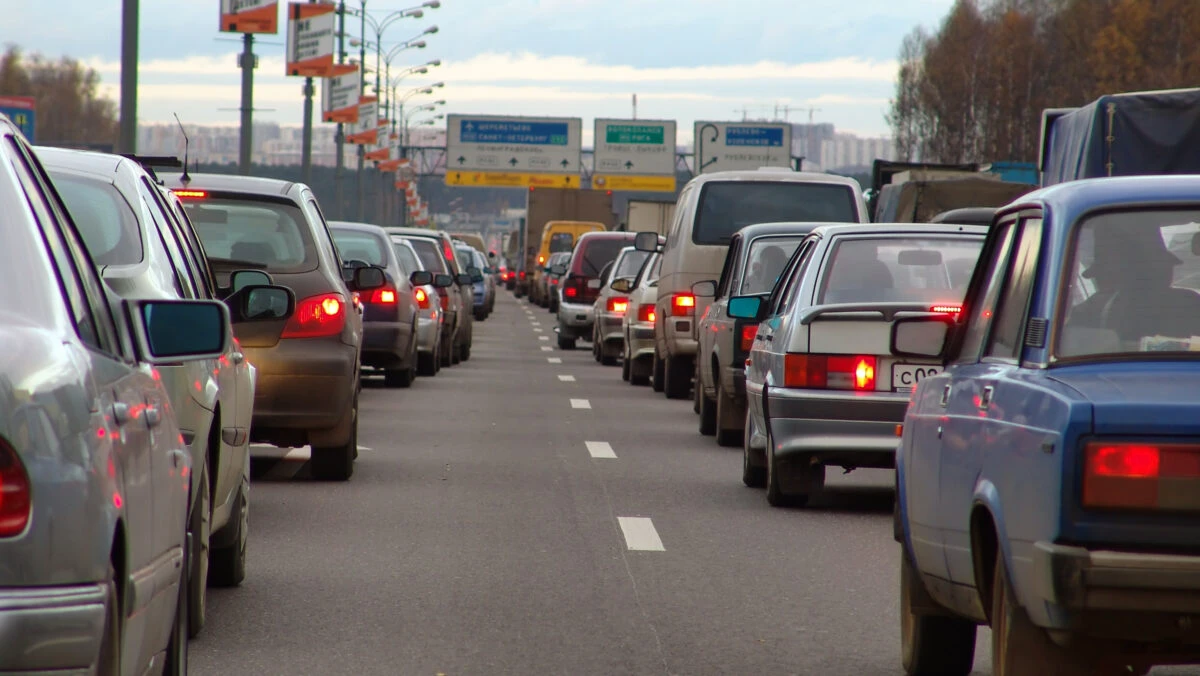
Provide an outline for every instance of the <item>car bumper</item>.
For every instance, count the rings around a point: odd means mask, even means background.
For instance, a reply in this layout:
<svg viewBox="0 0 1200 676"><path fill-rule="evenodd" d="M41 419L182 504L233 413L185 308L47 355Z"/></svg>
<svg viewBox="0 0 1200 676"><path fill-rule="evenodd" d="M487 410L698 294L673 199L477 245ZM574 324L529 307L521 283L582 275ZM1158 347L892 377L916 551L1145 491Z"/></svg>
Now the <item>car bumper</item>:
<svg viewBox="0 0 1200 676"><path fill-rule="evenodd" d="M745 366L740 364L735 367L733 366L722 368L720 376L722 380L721 384L723 391L729 395L735 403L744 407L746 403L745 372Z"/></svg>
<svg viewBox="0 0 1200 676"><path fill-rule="evenodd" d="M905 393L831 393L768 387L766 406L768 423L775 446L776 457L803 456L816 459L825 464L859 467L894 468L897 445L896 425L902 423L909 402Z"/></svg>
<svg viewBox="0 0 1200 676"><path fill-rule="evenodd" d="M437 346L442 323L440 320L440 313L437 317L431 316L426 316L424 311L419 319L417 327L418 335L418 352L425 353L432 353Z"/></svg>
<svg viewBox="0 0 1200 676"><path fill-rule="evenodd" d="M623 315L619 314L601 313L598 318L598 333L602 342L623 341L624 337L623 332Z"/></svg>
<svg viewBox="0 0 1200 676"><path fill-rule="evenodd" d="M104 604L108 585L96 584L61 587L47 587L0 589L0 674L20 673L87 674L99 651L103 637L106 614Z"/></svg>
<svg viewBox="0 0 1200 676"><path fill-rule="evenodd" d="M654 328L652 324L634 324L629 328L628 347L628 351L632 359L646 358L653 357L655 350Z"/></svg>
<svg viewBox="0 0 1200 676"><path fill-rule="evenodd" d="M406 356L410 345L410 327L397 322L364 321L363 328L362 363L366 366L378 368L392 368L400 365Z"/></svg>
<svg viewBox="0 0 1200 676"><path fill-rule="evenodd" d="M333 427L344 419L351 406L355 385L357 355L354 348L339 341L319 339L280 340L273 348L245 348L246 357L258 370L251 435L253 440L264 429L289 429L312 430Z"/></svg>
<svg viewBox="0 0 1200 676"><path fill-rule="evenodd" d="M569 303L563 301L558 304L557 316L560 332L590 339L594 321L594 307L590 305Z"/></svg>

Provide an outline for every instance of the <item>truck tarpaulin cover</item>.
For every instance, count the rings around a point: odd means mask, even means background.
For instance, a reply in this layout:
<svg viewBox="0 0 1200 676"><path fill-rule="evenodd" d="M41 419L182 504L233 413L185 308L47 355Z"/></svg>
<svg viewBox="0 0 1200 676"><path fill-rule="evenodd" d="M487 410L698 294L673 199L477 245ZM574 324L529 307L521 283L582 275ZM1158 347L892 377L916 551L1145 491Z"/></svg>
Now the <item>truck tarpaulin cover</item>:
<svg viewBox="0 0 1200 676"><path fill-rule="evenodd" d="M1129 93L1104 96L1092 103L1049 121L1043 140L1042 185L1047 186L1077 179L1110 176L1185 174L1200 174L1200 153L1195 151L1200 145L1200 89Z"/></svg>
<svg viewBox="0 0 1200 676"><path fill-rule="evenodd" d="M949 178L925 181L910 181L882 186L875 222L927 222L940 213L954 209L973 207L1000 207L1037 188L1033 185L1001 181L990 177Z"/></svg>

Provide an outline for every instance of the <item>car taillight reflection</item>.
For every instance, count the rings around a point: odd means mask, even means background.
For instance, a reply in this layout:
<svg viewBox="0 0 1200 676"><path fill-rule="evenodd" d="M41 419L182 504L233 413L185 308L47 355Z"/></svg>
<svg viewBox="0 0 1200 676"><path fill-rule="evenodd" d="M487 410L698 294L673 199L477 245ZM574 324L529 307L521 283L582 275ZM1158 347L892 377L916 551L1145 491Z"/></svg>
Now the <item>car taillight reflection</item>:
<svg viewBox="0 0 1200 676"><path fill-rule="evenodd" d="M330 336L341 333L345 325L344 299L338 294L325 294L306 298L297 303L296 310L288 322L282 334L281 338L309 338Z"/></svg>

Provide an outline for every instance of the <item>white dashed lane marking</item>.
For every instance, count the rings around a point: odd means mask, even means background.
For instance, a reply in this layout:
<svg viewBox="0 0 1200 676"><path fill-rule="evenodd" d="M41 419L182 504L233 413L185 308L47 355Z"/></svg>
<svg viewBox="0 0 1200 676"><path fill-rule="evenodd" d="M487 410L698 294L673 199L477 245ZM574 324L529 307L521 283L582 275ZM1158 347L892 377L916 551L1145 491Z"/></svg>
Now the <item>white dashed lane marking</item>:
<svg viewBox="0 0 1200 676"><path fill-rule="evenodd" d="M558 379L563 382L576 382L575 376L571 375L558 375Z"/></svg>
<svg viewBox="0 0 1200 676"><path fill-rule="evenodd" d="M584 441L587 449L592 458L599 458L616 459L617 457L609 442L599 441Z"/></svg>
<svg viewBox="0 0 1200 676"><path fill-rule="evenodd" d="M591 405L589 401L585 399L570 399L571 407L575 409L590 409Z"/></svg>
<svg viewBox="0 0 1200 676"><path fill-rule="evenodd" d="M618 517L618 521L624 535L628 549L638 551L665 551L663 544L650 518L640 517Z"/></svg>
<svg viewBox="0 0 1200 676"><path fill-rule="evenodd" d="M550 346L541 346L541 351L549 352L553 350L554 349Z"/></svg>
<svg viewBox="0 0 1200 676"><path fill-rule="evenodd" d="M549 336L548 336L543 335L538 337L539 340L543 340L547 341L549 340Z"/></svg>
<svg viewBox="0 0 1200 676"><path fill-rule="evenodd" d="M563 359L555 357L551 357L549 358L548 359L548 363L553 364L561 364Z"/></svg>

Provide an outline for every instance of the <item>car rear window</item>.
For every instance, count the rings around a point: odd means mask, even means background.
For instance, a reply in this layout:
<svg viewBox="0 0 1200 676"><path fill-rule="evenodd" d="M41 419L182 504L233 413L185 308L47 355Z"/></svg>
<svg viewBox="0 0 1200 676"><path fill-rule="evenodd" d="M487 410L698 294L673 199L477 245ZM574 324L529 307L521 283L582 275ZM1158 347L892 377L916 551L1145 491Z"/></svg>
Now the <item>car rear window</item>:
<svg viewBox="0 0 1200 676"><path fill-rule="evenodd" d="M456 249L458 259L460 268L465 269L474 266L471 251L462 249Z"/></svg>
<svg viewBox="0 0 1200 676"><path fill-rule="evenodd" d="M739 295L753 295L771 292L796 248L804 237L785 238L781 237L761 237L752 241L747 257Z"/></svg>
<svg viewBox="0 0 1200 676"><path fill-rule="evenodd" d="M598 278L600 273L607 264L614 261L616 257L623 248L631 244L630 238L598 238L582 239L577 247L571 260L571 274Z"/></svg>
<svg viewBox="0 0 1200 676"><path fill-rule="evenodd" d="M557 232L551 234L549 245L549 253L570 252L573 246L573 235L568 232Z"/></svg>
<svg viewBox="0 0 1200 676"><path fill-rule="evenodd" d="M621 258L616 267L612 276L615 279L635 277L650 254L650 252L637 250L633 250L625 253Z"/></svg>
<svg viewBox="0 0 1200 676"><path fill-rule="evenodd" d="M384 243L378 236L368 233L331 227L330 231L343 262L360 261L369 265L382 266L386 265L385 255L383 249Z"/></svg>
<svg viewBox="0 0 1200 676"><path fill-rule="evenodd" d="M706 183L701 194L692 239L698 245L727 245L735 232L748 225L775 222L857 222L854 193L848 186L832 184L808 183L791 181L739 182L726 181Z"/></svg>
<svg viewBox="0 0 1200 676"><path fill-rule="evenodd" d="M438 243L431 239L423 238L413 238L408 240L413 247L423 264L425 269L436 274L449 274L449 269L439 250Z"/></svg>
<svg viewBox="0 0 1200 676"><path fill-rule="evenodd" d="M317 253L304 214L298 205L249 197L211 197L202 201L187 201L184 207L213 264L264 269L270 272L291 273L313 270L317 268Z"/></svg>
<svg viewBox="0 0 1200 676"><path fill-rule="evenodd" d="M982 237L915 237L884 238L842 238L835 243L826 263L817 304L890 302L957 303L961 301L982 247Z"/></svg>
<svg viewBox="0 0 1200 676"><path fill-rule="evenodd" d="M50 175L81 235L88 250L97 266L137 264L143 260L143 246L136 215L132 208L112 183L104 180L50 171Z"/></svg>
<svg viewBox="0 0 1200 676"><path fill-rule="evenodd" d="M393 247L399 262L401 268L407 276L411 276L413 272L424 269L411 249L403 244L399 243L393 242Z"/></svg>

